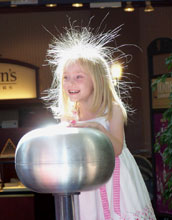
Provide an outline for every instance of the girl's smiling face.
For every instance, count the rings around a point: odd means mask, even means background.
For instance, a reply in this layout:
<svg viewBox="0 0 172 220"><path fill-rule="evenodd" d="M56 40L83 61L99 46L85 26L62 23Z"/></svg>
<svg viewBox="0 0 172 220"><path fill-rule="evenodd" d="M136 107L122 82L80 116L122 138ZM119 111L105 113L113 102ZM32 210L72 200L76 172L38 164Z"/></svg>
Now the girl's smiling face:
<svg viewBox="0 0 172 220"><path fill-rule="evenodd" d="M93 82L90 75L87 70L83 68L79 62L68 64L64 71L63 76L63 88L70 100L74 102L85 103L90 103L90 102L92 99L94 87L93 86Z"/></svg>

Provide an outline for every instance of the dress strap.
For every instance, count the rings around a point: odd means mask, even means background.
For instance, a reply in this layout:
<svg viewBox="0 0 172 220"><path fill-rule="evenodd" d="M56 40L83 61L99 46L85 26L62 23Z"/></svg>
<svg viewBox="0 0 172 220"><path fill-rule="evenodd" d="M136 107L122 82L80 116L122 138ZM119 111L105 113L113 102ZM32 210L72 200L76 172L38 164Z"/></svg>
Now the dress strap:
<svg viewBox="0 0 172 220"><path fill-rule="evenodd" d="M111 220L111 217L109 205L107 194L106 185L102 185L104 186L100 187L100 194L102 202L103 209L104 215L105 220Z"/></svg>
<svg viewBox="0 0 172 220"><path fill-rule="evenodd" d="M113 200L114 212L118 215L120 216L121 215L120 204L120 161L119 157L116 157L115 160L115 167L114 171L112 175L113 175ZM112 220L111 215L108 199L106 187L106 185L102 185L104 186L100 187L100 194L102 202L103 209L104 215L105 220Z"/></svg>
<svg viewBox="0 0 172 220"><path fill-rule="evenodd" d="M113 175L113 198L114 212L120 216L121 215L120 204L120 161L119 157L116 157L115 160L115 169Z"/></svg>

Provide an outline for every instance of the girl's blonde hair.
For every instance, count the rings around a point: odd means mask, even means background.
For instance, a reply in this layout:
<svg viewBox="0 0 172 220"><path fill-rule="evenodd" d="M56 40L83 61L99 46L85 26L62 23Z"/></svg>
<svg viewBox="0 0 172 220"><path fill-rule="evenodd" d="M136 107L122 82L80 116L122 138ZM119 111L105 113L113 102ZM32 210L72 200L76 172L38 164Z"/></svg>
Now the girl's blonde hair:
<svg viewBox="0 0 172 220"><path fill-rule="evenodd" d="M63 74L65 69L69 64L77 62L91 75L93 82L94 89L93 100L92 105L90 110L94 112L98 112L99 117L105 115L107 119L110 119L112 115L112 109L114 103L120 106L125 120L126 122L127 118L127 113L126 108L120 97L118 85L114 80L111 73L111 64L126 55L117 47L113 47L107 46L110 42L115 40L121 28L119 26L117 29L103 33L98 33L92 29L88 27L76 27L72 26L69 28L65 28L65 34L61 34L57 37L54 37L52 44L50 44L47 54L47 59L53 70L54 75L51 87L47 92L48 96L44 97L44 100L48 101L50 107L53 113L56 118L63 116L70 116L73 110L78 108L78 103L71 103L65 92L63 90L62 84L63 78ZM113 58L113 54L116 52L119 57Z"/></svg>

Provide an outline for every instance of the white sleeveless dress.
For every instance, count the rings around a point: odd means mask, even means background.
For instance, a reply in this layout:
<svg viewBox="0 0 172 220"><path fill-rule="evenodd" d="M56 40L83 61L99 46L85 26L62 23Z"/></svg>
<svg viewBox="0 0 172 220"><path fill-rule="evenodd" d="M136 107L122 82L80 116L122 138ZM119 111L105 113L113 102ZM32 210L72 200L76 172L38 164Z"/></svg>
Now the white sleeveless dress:
<svg viewBox="0 0 172 220"><path fill-rule="evenodd" d="M128 149L124 140L124 144L122 152L119 156L115 158L115 168L112 176L108 182L100 188L94 191L82 192L79 197L80 213L80 219L83 220L156 220L147 189L139 169L136 163L134 158ZM99 117L88 121L100 122L108 131L109 129L109 123L104 117ZM83 123L82 121L78 123Z"/></svg>

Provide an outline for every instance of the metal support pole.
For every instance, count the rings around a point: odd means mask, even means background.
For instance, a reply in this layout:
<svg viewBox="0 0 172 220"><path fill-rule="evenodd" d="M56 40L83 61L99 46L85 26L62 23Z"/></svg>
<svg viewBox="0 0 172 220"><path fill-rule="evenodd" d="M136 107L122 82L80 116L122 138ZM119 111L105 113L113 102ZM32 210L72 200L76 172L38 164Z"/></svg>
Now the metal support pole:
<svg viewBox="0 0 172 220"><path fill-rule="evenodd" d="M74 193L76 194L54 194L55 204L56 220L80 220L79 207L79 193Z"/></svg>

